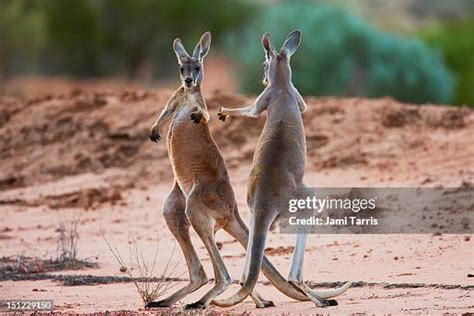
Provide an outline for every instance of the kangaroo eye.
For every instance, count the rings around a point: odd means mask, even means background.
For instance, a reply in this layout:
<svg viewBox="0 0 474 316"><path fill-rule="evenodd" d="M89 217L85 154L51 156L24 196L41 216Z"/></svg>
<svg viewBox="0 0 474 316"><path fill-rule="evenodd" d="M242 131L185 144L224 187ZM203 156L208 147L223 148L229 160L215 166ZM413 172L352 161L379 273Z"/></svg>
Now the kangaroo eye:
<svg viewBox="0 0 474 316"><path fill-rule="evenodd" d="M200 71L201 67L200 66L196 66L195 69L196 71Z"/></svg>
<svg viewBox="0 0 474 316"><path fill-rule="evenodd" d="M184 71L184 67L180 67L180 71L183 72Z"/></svg>

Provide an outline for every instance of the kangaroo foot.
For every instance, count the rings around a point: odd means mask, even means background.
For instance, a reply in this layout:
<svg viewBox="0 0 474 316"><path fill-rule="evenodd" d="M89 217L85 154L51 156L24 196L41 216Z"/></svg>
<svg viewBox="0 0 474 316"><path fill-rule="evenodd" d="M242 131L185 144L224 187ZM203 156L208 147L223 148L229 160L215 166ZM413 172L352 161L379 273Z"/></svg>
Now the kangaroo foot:
<svg viewBox="0 0 474 316"><path fill-rule="evenodd" d="M272 301L266 300L254 289L250 295L255 304L256 308L261 308L274 307L275 305ZM241 281L240 285L242 286L243 284Z"/></svg>
<svg viewBox="0 0 474 316"><path fill-rule="evenodd" d="M271 301L262 300L262 301L258 303L260 304L256 304L257 309L258 308L262 308L275 307L275 304Z"/></svg>
<svg viewBox="0 0 474 316"><path fill-rule="evenodd" d="M336 300L328 300L324 299L321 297L316 293L309 288L305 283L291 280L287 281L295 288L302 291L310 298L310 300L314 302L317 307L322 307L337 306L338 304Z"/></svg>
<svg viewBox="0 0 474 316"><path fill-rule="evenodd" d="M185 305L184 309L187 310L206 309L206 305L204 303L197 301L197 302Z"/></svg>
<svg viewBox="0 0 474 316"><path fill-rule="evenodd" d="M160 300L162 301L154 301L147 303L145 307L148 308L161 308L170 307L174 304L169 304L171 303L164 300Z"/></svg>

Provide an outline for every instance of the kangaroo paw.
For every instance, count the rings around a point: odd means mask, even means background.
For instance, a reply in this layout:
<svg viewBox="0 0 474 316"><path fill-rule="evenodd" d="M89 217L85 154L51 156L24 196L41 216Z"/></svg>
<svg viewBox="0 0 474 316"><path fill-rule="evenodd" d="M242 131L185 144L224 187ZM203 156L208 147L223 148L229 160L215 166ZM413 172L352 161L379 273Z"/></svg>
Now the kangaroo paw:
<svg viewBox="0 0 474 316"><path fill-rule="evenodd" d="M161 135L156 130L152 130L149 137L151 141L156 142L157 142L161 139Z"/></svg>
<svg viewBox="0 0 474 316"><path fill-rule="evenodd" d="M224 122L225 122L226 118L227 120L227 115L223 114L222 112L222 108L220 108L217 114L219 119L220 120Z"/></svg>
<svg viewBox="0 0 474 316"><path fill-rule="evenodd" d="M190 115L191 120L196 124L199 124L201 120L203 117L203 116L202 112L198 111L194 112L193 111Z"/></svg>

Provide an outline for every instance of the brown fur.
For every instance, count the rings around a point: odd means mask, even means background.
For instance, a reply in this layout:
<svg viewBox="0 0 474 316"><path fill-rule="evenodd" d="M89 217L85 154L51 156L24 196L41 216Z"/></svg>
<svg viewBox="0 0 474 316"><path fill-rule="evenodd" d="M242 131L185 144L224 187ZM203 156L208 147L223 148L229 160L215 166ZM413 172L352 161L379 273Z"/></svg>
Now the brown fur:
<svg viewBox="0 0 474 316"><path fill-rule="evenodd" d="M235 109L221 108L218 114L219 118L224 121L231 115L242 115L252 117L258 117L263 111L267 110L267 119L261 135L254 155L253 164L248 183L248 204L253 213L251 228L251 235L247 249L245 282L240 290L233 296L227 299L212 301L216 305L226 307L239 303L249 295L257 282L263 258L267 233L270 228L284 210L280 205L290 197L302 195L308 191L303 181L306 162L306 143L301 112L306 111L306 105L301 95L291 82L291 75L290 58L300 44L300 31L295 31L289 34L279 53L273 49L268 32L263 35L262 42L266 55L264 66L264 82L267 86L251 106ZM289 281L294 287L302 292L318 306L326 306L336 304L334 300L325 300L343 293L349 287L349 283L338 289L332 291L316 293L305 284L302 277L302 269L304 250L308 234L304 232L298 234Z"/></svg>
<svg viewBox="0 0 474 316"><path fill-rule="evenodd" d="M163 212L167 225L180 245L188 267L190 280L189 284L161 301L148 303L147 307L168 307L207 283L207 277L190 239L189 228L193 227L205 245L212 262L215 276L215 286L195 303L185 306L189 308L205 308L212 299L224 291L230 284L232 280L225 266L214 239L214 233L222 227L246 248L248 239L248 231L239 214L225 163L214 140L211 135L207 124L209 117L206 104L201 92L201 82L203 77L202 62L209 48L210 40L210 32L202 36L191 58L187 53L178 38L174 41L174 47L180 66L182 86L175 92L151 129L150 136L151 141L160 141L162 125L172 117L167 139L168 150L175 177L175 185L165 200ZM293 297L300 298L304 296L290 286L265 257L264 262L264 270L271 280ZM254 290L251 295L257 307L273 306L273 302L265 301Z"/></svg>

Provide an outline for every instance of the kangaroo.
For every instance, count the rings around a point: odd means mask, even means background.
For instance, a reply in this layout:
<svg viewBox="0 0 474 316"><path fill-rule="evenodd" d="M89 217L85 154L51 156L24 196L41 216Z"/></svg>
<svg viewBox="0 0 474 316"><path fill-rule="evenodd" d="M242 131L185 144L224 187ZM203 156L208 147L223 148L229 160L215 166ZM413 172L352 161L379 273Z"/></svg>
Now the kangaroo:
<svg viewBox="0 0 474 316"><path fill-rule="evenodd" d="M282 197L295 196L309 191L303 181L306 162L306 143L301 113L305 111L307 106L300 93L292 84L291 75L290 58L299 46L301 39L301 31L293 31L287 37L279 53L274 50L268 33L264 34L262 40L265 53L264 72L264 79L265 89L250 106L234 109L221 108L217 114L222 121L233 115L239 115L257 118L263 111L267 110L267 118L254 155L252 168L248 182L247 202L253 214L250 229L250 236L244 270L244 282L241 289L233 296L227 299L215 299L213 304L223 307L228 307L239 303L249 295L257 282L263 257L268 230L283 210L278 205ZM305 247L308 235L303 232L298 232L297 239L288 280L290 284L303 293L319 307L337 305L336 301L327 299L340 295L350 287L350 282L337 289L318 293L309 288L303 281L303 261Z"/></svg>
<svg viewBox="0 0 474 316"><path fill-rule="evenodd" d="M203 59L208 53L211 41L211 33L206 31L196 46L192 55L188 54L179 38L174 40L173 47L179 63L181 85L174 93L151 128L150 140L157 143L161 138L161 130L164 123L172 117L167 138L167 147L175 178L174 186L164 200L163 214L168 227L181 247L189 271L189 284L162 300L149 303L146 307L169 307L190 293L194 292L208 282L207 276L192 244L189 231L191 225L204 243L211 260L215 276L214 287L195 303L186 305L186 309L205 308L218 295L222 293L231 284L232 280L225 266L214 239L215 232L222 228L241 243L242 247L247 247L248 231L238 212L237 205L225 163L214 140L211 135L208 127L209 115L205 101L201 91L201 85L203 78ZM307 299L304 294L296 290L278 272L265 257L263 263L263 271L275 286L286 295L296 299ZM254 290L250 295L258 308L274 306L272 302L264 299Z"/></svg>

